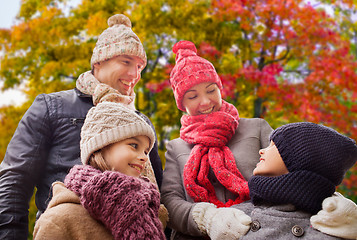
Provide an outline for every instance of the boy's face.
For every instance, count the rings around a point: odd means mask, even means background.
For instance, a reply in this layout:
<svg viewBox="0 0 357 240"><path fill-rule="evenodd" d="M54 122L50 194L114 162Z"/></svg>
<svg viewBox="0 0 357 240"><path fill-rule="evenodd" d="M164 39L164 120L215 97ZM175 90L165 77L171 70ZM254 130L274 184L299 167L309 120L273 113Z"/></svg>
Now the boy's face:
<svg viewBox="0 0 357 240"><path fill-rule="evenodd" d="M94 64L94 75L100 82L108 85L117 90L124 95L129 95L133 92L133 88L140 79L141 75L140 74L144 67L144 63L139 57L126 55L119 55L121 56L114 57L106 61Z"/></svg>
<svg viewBox="0 0 357 240"><path fill-rule="evenodd" d="M273 141L271 141L269 146L266 148L259 151L260 156L260 161L256 166L256 167L253 171L253 175L270 176L279 176L285 174L289 172L286 167L284 162L283 161L277 148Z"/></svg>
<svg viewBox="0 0 357 240"><path fill-rule="evenodd" d="M216 83L208 82L203 82L192 87L184 94L183 101L183 105L186 111L189 115L194 116L203 114L207 114L218 111L221 107L222 103L221 93Z"/></svg>
<svg viewBox="0 0 357 240"><path fill-rule="evenodd" d="M145 164L148 159L149 148L150 146L150 139L146 136L137 136L135 137L129 138L113 144L103 149L103 156L108 165L115 171L118 171L129 176L139 177L144 168Z"/></svg>

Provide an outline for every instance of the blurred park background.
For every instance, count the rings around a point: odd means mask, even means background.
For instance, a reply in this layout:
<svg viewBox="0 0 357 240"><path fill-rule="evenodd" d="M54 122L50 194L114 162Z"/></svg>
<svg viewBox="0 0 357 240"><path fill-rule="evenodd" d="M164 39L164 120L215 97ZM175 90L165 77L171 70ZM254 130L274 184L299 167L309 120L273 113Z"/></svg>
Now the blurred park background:
<svg viewBox="0 0 357 240"><path fill-rule="evenodd" d="M273 128L292 122L307 121L323 124L357 140L357 4L354 0L324 0L318 1L296 0L121 0L81 0L79 4L69 7L70 0L22 0L16 23L10 29L0 29L0 76L1 90L18 89L27 99L19 104L14 103L0 107L0 161L2 161L8 144L22 116L38 94L47 93L73 88L78 75L90 69L90 58L98 36L107 26L107 19L114 14L123 13L131 19L134 31L140 38L147 52L148 64L142 74L142 79L136 87L136 107L150 118L157 131L161 158L164 164L165 143L169 140L179 136L181 111L177 110L168 79L175 60L171 48L178 40L189 40L195 42L199 55L213 62L224 84L223 97L237 107L241 117L257 117L266 119ZM338 191L357 203L357 165L348 172ZM30 208L30 233L34 223L36 208L32 200Z"/></svg>

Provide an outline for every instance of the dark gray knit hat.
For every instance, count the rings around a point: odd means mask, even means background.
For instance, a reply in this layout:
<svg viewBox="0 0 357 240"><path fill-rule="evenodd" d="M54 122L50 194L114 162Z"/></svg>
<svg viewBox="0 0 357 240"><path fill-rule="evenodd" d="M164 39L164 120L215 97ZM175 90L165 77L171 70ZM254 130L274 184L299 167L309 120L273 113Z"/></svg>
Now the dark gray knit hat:
<svg viewBox="0 0 357 240"><path fill-rule="evenodd" d="M275 143L284 162L290 173L299 170L305 170L313 172L328 179L336 186L341 183L347 170L353 166L357 159L357 147L354 140L343 135L328 127L308 122L301 122L297 123L291 123L278 128L271 134L270 139Z"/></svg>
<svg viewBox="0 0 357 240"><path fill-rule="evenodd" d="M357 148L355 141L341 134L330 128L317 124L304 122L283 125L272 132L270 138L275 144L289 172L289 173L274 177L266 176L253 176L248 182L250 192L250 196L254 204L259 204L263 202L268 202L276 204L292 204L299 209L315 214L321 209L322 201L333 194L336 188L341 182L347 170L354 165L357 159Z"/></svg>

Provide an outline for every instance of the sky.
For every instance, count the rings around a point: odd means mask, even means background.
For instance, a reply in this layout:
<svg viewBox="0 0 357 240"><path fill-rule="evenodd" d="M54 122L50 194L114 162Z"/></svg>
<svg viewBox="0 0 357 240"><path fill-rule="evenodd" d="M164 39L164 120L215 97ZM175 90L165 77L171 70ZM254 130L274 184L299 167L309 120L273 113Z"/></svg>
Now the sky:
<svg viewBox="0 0 357 240"><path fill-rule="evenodd" d="M21 0L0 0L0 5L2 6L0 9L0 28L10 28L15 22L15 17L17 14L20 8L20 4ZM19 90L12 89L2 92L0 92L0 107L2 106L11 104L20 105L26 100L25 97ZM0 88L1 88L3 84L0 80Z"/></svg>
<svg viewBox="0 0 357 240"><path fill-rule="evenodd" d="M15 18L15 17L18 12L20 8L20 4L21 0L0 0L0 5L2 6L0 9L0 28L9 28L13 25Z"/></svg>
<svg viewBox="0 0 357 240"><path fill-rule="evenodd" d="M11 28L11 26L15 25L16 21L16 19L15 18L19 11L20 10L21 0L0 0L0 6L2 6L0 9L0 28ZM12 105L20 105L26 100L25 96L21 93L21 91L15 89L12 89L1 92L0 90L0 107L2 106L11 104ZM69 4L73 5L77 5L80 1L81 0L68 0ZM1 80L0 83L0 88L1 88L3 84Z"/></svg>

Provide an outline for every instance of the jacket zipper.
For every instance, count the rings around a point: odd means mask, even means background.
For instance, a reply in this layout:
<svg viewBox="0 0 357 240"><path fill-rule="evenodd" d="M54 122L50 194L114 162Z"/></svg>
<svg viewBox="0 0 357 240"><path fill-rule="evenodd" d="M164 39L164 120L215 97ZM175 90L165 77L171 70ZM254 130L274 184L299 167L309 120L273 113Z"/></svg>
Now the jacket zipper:
<svg viewBox="0 0 357 240"><path fill-rule="evenodd" d="M85 118L72 118L71 117L70 122L72 125L76 125L80 123L84 123Z"/></svg>

